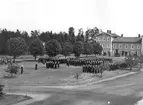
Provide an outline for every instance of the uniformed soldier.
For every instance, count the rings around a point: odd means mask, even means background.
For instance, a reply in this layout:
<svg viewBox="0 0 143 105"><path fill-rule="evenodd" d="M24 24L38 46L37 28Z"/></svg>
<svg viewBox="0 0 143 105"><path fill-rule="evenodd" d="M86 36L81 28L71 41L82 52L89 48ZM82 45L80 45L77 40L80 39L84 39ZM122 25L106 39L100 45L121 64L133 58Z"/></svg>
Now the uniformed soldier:
<svg viewBox="0 0 143 105"><path fill-rule="evenodd" d="M36 62L35 67L35 69L36 71L38 66Z"/></svg>
<svg viewBox="0 0 143 105"><path fill-rule="evenodd" d="M60 66L60 62L58 60L57 65L59 69Z"/></svg>
<svg viewBox="0 0 143 105"><path fill-rule="evenodd" d="M23 69L24 69L23 65L21 65L21 74L23 74Z"/></svg>

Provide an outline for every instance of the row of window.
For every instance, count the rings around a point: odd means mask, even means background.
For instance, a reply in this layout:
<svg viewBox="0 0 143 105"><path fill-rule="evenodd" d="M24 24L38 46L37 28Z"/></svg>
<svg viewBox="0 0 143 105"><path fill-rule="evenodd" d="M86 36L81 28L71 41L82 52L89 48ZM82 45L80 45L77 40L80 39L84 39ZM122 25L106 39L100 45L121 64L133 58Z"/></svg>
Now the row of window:
<svg viewBox="0 0 143 105"><path fill-rule="evenodd" d="M122 54L122 50L120 50L118 51L120 55ZM138 57L140 55L140 51L137 51L137 53ZM129 55L129 51L128 51L125 51L124 53L125 56L125 53L126 52L127 52L127 55ZM130 52L131 54L135 54L136 52ZM114 55L116 52L114 49L113 51Z"/></svg>
<svg viewBox="0 0 143 105"><path fill-rule="evenodd" d="M110 41L110 37L101 37L96 37L96 40L99 41L106 41L106 38L107 38L107 41Z"/></svg>
<svg viewBox="0 0 143 105"><path fill-rule="evenodd" d="M128 44L125 44L124 47L125 49L128 49L129 48ZM133 44L131 44L131 49L134 49L135 47L135 45ZM120 49L123 48L123 45L121 44L119 44L119 47ZM113 48L116 48L118 46L115 44L113 44ZM140 45L137 45L137 49L140 49Z"/></svg>
<svg viewBox="0 0 143 105"><path fill-rule="evenodd" d="M110 48L110 44L101 44L102 48Z"/></svg>

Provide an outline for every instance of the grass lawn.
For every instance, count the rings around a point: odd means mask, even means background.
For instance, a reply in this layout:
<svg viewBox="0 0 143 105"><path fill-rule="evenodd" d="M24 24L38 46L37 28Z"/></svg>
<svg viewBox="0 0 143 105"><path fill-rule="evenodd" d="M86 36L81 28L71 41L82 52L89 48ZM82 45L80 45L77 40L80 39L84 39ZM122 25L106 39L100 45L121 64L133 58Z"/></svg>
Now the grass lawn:
<svg viewBox="0 0 143 105"><path fill-rule="evenodd" d="M78 82L74 77L74 75L72 75L66 78L61 80L62 84L65 85L78 85L76 84L81 85L86 84L91 82L95 82L103 79L109 78L114 76L121 75L127 73L128 73L130 72L126 70L120 71L122 70L118 70L114 71L104 71L102 75L102 79L101 77L100 74L101 76L100 72L99 74L85 73L81 73L79 77Z"/></svg>
<svg viewBox="0 0 143 105"><path fill-rule="evenodd" d="M78 85L83 84L85 84L91 82L96 81L107 78L114 76L123 74L128 72L130 71L125 70L107 71L103 72L103 76L104 77L100 78L100 74L94 74L86 73L82 73L82 68L80 67L69 66L69 67L63 64L61 64L59 69L47 69L46 66L40 63L38 65L38 70L34 70L35 64L35 62L21 62L23 63L19 63L19 65L24 65L24 72L21 76L21 74L18 74L16 77L8 79L9 78L4 78L0 79L9 87L14 86L42 86L61 85L77 85L77 82L74 76L75 73L79 73L80 75L78 83ZM5 74L4 69L5 65L1 66L0 67L0 72L1 76Z"/></svg>
<svg viewBox="0 0 143 105"><path fill-rule="evenodd" d="M60 65L60 68L58 69L47 69L46 66L40 63L38 65L38 70L34 70L35 64L34 62L23 62L18 64L22 65L20 64L24 65L24 72L21 76L21 74L19 74L14 78L9 79L5 78L1 78L1 80L3 80L10 88L10 86L14 86L31 85L58 85L60 80L60 79L65 78L71 75L72 75L77 72L81 73L82 72L81 68L75 68L69 67L65 65ZM2 65L0 69L1 75L4 75L5 74L3 66L4 67L6 66Z"/></svg>
<svg viewBox="0 0 143 105"><path fill-rule="evenodd" d="M31 97L18 95L5 95L3 99L0 100L0 105L10 105L15 104L19 102L24 101L30 99L31 99Z"/></svg>
<svg viewBox="0 0 143 105"><path fill-rule="evenodd" d="M49 98L45 100L36 102L29 104L27 105L107 105L108 101L112 102L111 103L110 105L134 105L134 103L141 99L141 97L127 96L121 96L110 94L110 95L102 93L96 93L89 91L71 91L67 90L67 91L57 93L53 93L52 97Z"/></svg>
<svg viewBox="0 0 143 105"><path fill-rule="evenodd" d="M21 88L20 86L25 86L28 92L32 91L37 92L37 91L46 93L49 89L50 92L50 89L45 88L45 90L39 88L34 90L27 89L26 85L27 86L42 86L61 85L76 85L77 83L76 79L72 76L76 73L80 73L78 84L85 84L91 82L96 81L114 76L119 75L126 73L131 71L125 70L107 71L103 72L103 78L100 78L100 74L98 74L82 73L82 69L81 67L77 67L71 66L69 67L63 64L61 64L59 69L48 69L45 67L47 66L40 63L38 65L38 70L34 70L35 64L35 62L22 62L18 64L20 65L24 65L24 72L22 75L20 74L17 75L16 78L6 79L8 78L1 78L1 80L5 83L6 87L15 89L11 87ZM109 105L132 105L131 103L135 102L138 99L124 97L124 95L120 96L113 96L116 95L122 94L126 92L130 92L128 86L125 90L125 87L122 87L122 83L130 84L133 80L136 84L136 80L140 81L140 83L142 83L142 79L141 78L143 74L141 76L141 74L137 76L136 75L135 79L132 79L132 81L128 80L124 81L124 79L114 80L111 82L109 81L105 83L101 84L102 88L96 88L92 91L85 94L85 91L81 92L77 91L69 92L64 90L63 93L57 93L56 89L54 94L54 91L52 91L52 97L43 101L36 102L28 105L107 105L107 100L112 100L113 103ZM4 75L4 68L2 67L6 67L6 65L0 65L0 75ZM128 100L127 104L123 104L124 100ZM121 85L121 87L119 88L115 86L117 85ZM99 84L92 86L95 87ZM96 93L92 92L96 90ZM107 94L103 93L105 92L109 94ZM133 77L129 77L127 78L132 78ZM115 103L119 102L119 104ZM22 91L22 89L21 90L18 91ZM6 104L1 104L4 105Z"/></svg>

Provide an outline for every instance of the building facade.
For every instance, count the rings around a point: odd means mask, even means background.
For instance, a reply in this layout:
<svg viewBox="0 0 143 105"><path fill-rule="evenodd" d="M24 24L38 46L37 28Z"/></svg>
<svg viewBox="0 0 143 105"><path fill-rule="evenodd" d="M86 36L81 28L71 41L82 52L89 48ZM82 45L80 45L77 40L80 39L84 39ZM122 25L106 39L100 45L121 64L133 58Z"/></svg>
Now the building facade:
<svg viewBox="0 0 143 105"><path fill-rule="evenodd" d="M138 37L123 37L123 33L121 36L114 34L112 34L110 30L107 30L107 32L103 32L98 35L95 37L96 41L97 42L101 45L103 49L102 54L105 53L108 55L109 55L109 52L111 56L114 56L116 52L118 52L120 56L128 56L129 54L133 55L135 54L139 56L140 56L143 51L143 42L142 44L143 39L142 36L141 38L139 34Z"/></svg>
<svg viewBox="0 0 143 105"><path fill-rule="evenodd" d="M100 34L95 37L96 42L97 42L101 45L103 49L102 54L106 53L108 55L112 55L112 49L113 51L112 47L113 49L112 45L114 45L112 43L115 38L120 37L118 35L114 34L112 34L110 30L107 30L107 33L105 32L100 33Z"/></svg>
<svg viewBox="0 0 143 105"><path fill-rule="evenodd" d="M142 38L138 37L118 37L120 38L115 38L117 39L113 40L113 56L116 52L117 50L121 57L122 56L128 56L129 54L132 55L136 54L136 55L140 56L141 50L141 48Z"/></svg>

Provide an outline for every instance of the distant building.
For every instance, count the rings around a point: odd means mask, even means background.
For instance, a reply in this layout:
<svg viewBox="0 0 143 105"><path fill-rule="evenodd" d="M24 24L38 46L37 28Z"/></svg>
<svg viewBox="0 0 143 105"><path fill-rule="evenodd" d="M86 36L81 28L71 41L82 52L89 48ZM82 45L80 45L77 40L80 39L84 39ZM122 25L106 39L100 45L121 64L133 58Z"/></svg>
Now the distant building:
<svg viewBox="0 0 143 105"><path fill-rule="evenodd" d="M95 37L96 42L97 42L101 45L103 49L102 54L105 53L108 55L109 55L109 52L111 56L112 54L112 50L113 52L112 47L113 49L112 44L113 40L117 38L117 37L121 37L119 35L113 34L112 35L111 30L107 30L107 32L103 32L96 36Z"/></svg>
<svg viewBox="0 0 143 105"><path fill-rule="evenodd" d="M133 55L135 54L139 56L140 56L141 53L143 53L143 39L139 33L138 37L123 37L123 33L121 36L111 33L111 30L107 30L107 32L103 32L96 36L95 38L96 42L97 42L101 45L103 49L102 54L105 53L108 55L109 55L109 52L111 56L114 56L116 51L119 51L117 52L121 55L119 56L128 56L129 54Z"/></svg>
<svg viewBox="0 0 143 105"><path fill-rule="evenodd" d="M136 55L140 56L141 51L142 47L141 43L142 45L142 38L140 37L119 37L113 40L113 53L114 55L117 49L119 51L117 52L121 55L119 56L128 56L129 54L132 55L136 54Z"/></svg>

